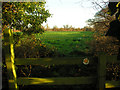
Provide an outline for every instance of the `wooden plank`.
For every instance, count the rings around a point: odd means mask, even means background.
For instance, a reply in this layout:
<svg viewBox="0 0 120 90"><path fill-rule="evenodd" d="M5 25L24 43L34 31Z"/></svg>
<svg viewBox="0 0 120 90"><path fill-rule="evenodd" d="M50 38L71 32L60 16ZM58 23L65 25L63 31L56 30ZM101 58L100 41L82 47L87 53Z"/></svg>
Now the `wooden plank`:
<svg viewBox="0 0 120 90"><path fill-rule="evenodd" d="M120 81L106 81L105 86L105 88L113 88L120 87Z"/></svg>
<svg viewBox="0 0 120 90"><path fill-rule="evenodd" d="M75 85L86 84L90 84L95 83L96 78L94 77L63 77L49 78L35 78L25 77L21 77L19 78L18 79L18 85Z"/></svg>
<svg viewBox="0 0 120 90"><path fill-rule="evenodd" d="M106 59L107 59L105 54L104 53L100 53L99 55L98 66L98 86L99 90L104 90L105 86L106 74Z"/></svg>
<svg viewBox="0 0 120 90"><path fill-rule="evenodd" d="M119 64L120 64L120 61L119 60L115 61L110 60L109 62L108 60L108 63Z"/></svg>
<svg viewBox="0 0 120 90"><path fill-rule="evenodd" d="M107 63L120 63L120 60L117 60L117 55L106 55Z"/></svg>
<svg viewBox="0 0 120 90"><path fill-rule="evenodd" d="M54 65L52 64L59 65L66 65L69 64L67 65L76 64L83 64L83 61L84 57L79 58L81 57L66 57L64 58L16 58L15 60L15 64L18 65ZM90 63L88 64L93 64L94 62L94 60L90 60Z"/></svg>
<svg viewBox="0 0 120 90"><path fill-rule="evenodd" d="M117 55L106 55L107 63L119 63L120 61L117 60Z"/></svg>

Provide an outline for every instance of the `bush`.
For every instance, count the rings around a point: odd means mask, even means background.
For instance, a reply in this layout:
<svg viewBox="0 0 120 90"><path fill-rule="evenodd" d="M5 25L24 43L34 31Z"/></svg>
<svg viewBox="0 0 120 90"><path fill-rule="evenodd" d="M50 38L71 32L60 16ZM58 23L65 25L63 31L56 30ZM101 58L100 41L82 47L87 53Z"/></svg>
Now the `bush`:
<svg viewBox="0 0 120 90"><path fill-rule="evenodd" d="M17 44L23 34L23 32L13 32L14 44Z"/></svg>
<svg viewBox="0 0 120 90"><path fill-rule="evenodd" d="M18 58L34 58L47 57L51 57L55 56L56 52L56 48L49 45L44 45L46 44L42 43L40 39L38 39L31 35L31 37L25 37L20 40L20 43L15 45L15 57Z"/></svg>
<svg viewBox="0 0 120 90"><path fill-rule="evenodd" d="M92 47L91 51L92 49L92 53L93 51L96 56L98 52L104 52L108 54L109 55L117 55L119 51L119 40L118 40L115 38L108 36L103 36L99 37L95 37L97 38L90 43L90 44Z"/></svg>

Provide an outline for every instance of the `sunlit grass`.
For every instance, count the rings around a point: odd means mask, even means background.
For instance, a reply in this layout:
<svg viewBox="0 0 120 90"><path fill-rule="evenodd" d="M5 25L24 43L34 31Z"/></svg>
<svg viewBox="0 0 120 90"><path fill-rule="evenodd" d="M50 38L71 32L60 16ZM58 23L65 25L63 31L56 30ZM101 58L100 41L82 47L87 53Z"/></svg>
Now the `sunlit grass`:
<svg viewBox="0 0 120 90"><path fill-rule="evenodd" d="M38 34L36 34L36 38L38 38L44 43L47 45L54 46L56 49L57 47L58 52L67 56L71 56L69 54L75 51L88 52L90 47L88 44L88 42L90 42L93 38L93 32L85 31L46 31L46 32L40 35Z"/></svg>

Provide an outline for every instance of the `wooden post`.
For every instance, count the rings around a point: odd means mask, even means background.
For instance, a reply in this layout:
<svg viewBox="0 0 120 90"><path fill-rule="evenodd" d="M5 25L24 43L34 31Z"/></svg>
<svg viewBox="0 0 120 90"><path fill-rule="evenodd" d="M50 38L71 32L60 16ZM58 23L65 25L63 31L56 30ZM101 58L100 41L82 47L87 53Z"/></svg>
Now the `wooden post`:
<svg viewBox="0 0 120 90"><path fill-rule="evenodd" d="M5 27L3 34L4 32L4 38L5 44L4 42L5 48L5 60L7 68L8 80L9 84L9 88L12 89L18 89L17 82L17 77L14 63L14 55L13 40L13 31L10 29L6 27L6 29Z"/></svg>
<svg viewBox="0 0 120 90"><path fill-rule="evenodd" d="M107 59L105 54L104 53L100 53L99 55L98 66L98 90L104 90L105 88L106 74L106 60L107 62L106 58Z"/></svg>

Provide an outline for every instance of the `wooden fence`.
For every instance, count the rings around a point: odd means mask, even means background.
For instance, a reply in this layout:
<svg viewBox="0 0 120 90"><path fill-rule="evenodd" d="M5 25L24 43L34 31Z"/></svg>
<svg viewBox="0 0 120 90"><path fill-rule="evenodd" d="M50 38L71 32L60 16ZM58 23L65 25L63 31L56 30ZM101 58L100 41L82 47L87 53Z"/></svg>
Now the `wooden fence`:
<svg viewBox="0 0 120 90"><path fill-rule="evenodd" d="M77 65L83 64L83 57L79 58L14 58L13 38L12 30L8 29L4 30L5 50L5 57L7 69L8 74L9 88L19 89L18 85L73 85L88 84L92 84L96 82L98 83L96 85L99 90L104 90L102 89L108 88L119 87L120 85L120 81L106 81L106 63L120 63L120 61L117 61L117 56L109 56L101 53L98 57L98 63L96 68L98 68L98 73L95 78L95 76L91 77L92 76L86 77L61 77L43 78L25 77L21 77L17 78L16 72L15 65L54 65L70 65L79 64ZM94 62L94 60L92 59L91 58L89 64L95 63Z"/></svg>

